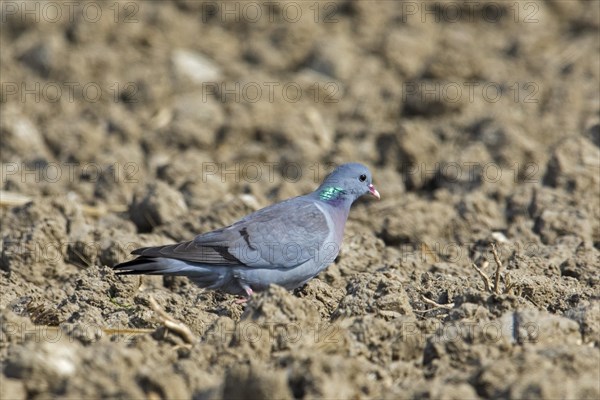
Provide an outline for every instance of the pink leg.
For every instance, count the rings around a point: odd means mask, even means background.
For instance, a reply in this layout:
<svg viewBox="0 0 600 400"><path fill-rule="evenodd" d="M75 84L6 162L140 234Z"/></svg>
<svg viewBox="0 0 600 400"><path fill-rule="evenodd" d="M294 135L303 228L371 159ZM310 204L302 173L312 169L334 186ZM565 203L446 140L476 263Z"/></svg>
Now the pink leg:
<svg viewBox="0 0 600 400"><path fill-rule="evenodd" d="M247 297L241 298L236 300L235 303L237 304L241 304L246 303L253 293L253 290L247 285L242 285L242 286L246 293Z"/></svg>

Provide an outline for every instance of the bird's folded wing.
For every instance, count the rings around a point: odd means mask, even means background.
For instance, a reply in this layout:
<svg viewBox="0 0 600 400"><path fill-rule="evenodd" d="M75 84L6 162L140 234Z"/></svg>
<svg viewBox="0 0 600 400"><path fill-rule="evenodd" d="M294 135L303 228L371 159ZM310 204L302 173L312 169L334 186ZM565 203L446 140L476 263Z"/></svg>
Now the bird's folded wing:
<svg viewBox="0 0 600 400"><path fill-rule="evenodd" d="M246 266L256 268L291 268L304 263L314 257L320 257L319 252L330 236L326 217L313 201L298 198L294 198L260 210L250 215L228 227L197 236L194 240L170 245L137 249L133 254L149 257L164 257L217 266Z"/></svg>

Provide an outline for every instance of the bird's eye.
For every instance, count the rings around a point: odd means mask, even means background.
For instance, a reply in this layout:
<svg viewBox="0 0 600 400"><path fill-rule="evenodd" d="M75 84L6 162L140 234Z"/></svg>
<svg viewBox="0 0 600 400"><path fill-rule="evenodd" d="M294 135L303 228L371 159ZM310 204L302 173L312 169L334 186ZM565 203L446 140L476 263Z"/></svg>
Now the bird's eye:
<svg viewBox="0 0 600 400"><path fill-rule="evenodd" d="M364 182L367 178L365 174L363 174L359 176L359 180L360 182Z"/></svg>

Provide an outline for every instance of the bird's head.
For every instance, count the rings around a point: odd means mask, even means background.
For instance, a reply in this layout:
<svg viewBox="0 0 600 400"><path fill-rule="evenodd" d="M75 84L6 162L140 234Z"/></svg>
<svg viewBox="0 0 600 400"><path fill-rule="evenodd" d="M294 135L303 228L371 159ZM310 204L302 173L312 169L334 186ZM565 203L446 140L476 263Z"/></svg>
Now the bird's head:
<svg viewBox="0 0 600 400"><path fill-rule="evenodd" d="M348 200L352 203L358 198L366 194L370 194L380 200L380 195L373 185L371 173L367 167L358 163L347 163L339 166L331 173L327 176L323 182L317 190L320 199L324 201L329 201Z"/></svg>

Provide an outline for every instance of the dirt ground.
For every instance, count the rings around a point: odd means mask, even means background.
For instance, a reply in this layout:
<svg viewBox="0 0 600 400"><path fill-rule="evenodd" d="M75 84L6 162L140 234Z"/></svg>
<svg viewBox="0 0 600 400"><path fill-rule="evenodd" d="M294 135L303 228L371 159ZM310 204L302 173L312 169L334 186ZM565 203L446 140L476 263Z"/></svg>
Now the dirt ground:
<svg viewBox="0 0 600 400"><path fill-rule="evenodd" d="M600 393L600 98L599 3L594 1L461 2L339 1L208 2L184 1L139 1L74 3L3 1L0 37L2 204L0 280L1 290L1 398L386 398L546 398L599 399ZM116 277L110 267L126 259L133 248L183 240L230 223L258 208L313 190L333 165L353 160L370 166L382 200L362 199L352 208L341 254L328 269L293 294L275 286L240 305L232 296L200 290L184 278ZM164 326L150 299L192 331L192 343ZM502 266L498 277L490 243L495 243ZM9 206L13 193L31 200Z"/></svg>

